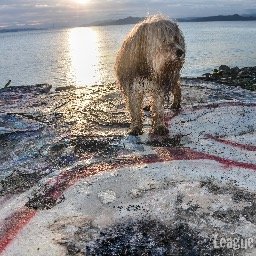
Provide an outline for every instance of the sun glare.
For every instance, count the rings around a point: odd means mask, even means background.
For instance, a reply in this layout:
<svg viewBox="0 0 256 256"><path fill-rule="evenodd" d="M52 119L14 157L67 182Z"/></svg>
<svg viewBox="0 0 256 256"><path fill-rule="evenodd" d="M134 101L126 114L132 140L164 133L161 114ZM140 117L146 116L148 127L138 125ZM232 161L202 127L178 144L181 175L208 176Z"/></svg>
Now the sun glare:
<svg viewBox="0 0 256 256"><path fill-rule="evenodd" d="M73 81L76 81L76 85L80 85L95 84L100 74L99 70L96 68L99 62L99 52L97 43L98 41L98 33L92 28L74 28L70 30L69 37L69 48L71 63L71 68L69 74Z"/></svg>
<svg viewBox="0 0 256 256"><path fill-rule="evenodd" d="M86 4L91 1L89 0L74 0L79 4Z"/></svg>

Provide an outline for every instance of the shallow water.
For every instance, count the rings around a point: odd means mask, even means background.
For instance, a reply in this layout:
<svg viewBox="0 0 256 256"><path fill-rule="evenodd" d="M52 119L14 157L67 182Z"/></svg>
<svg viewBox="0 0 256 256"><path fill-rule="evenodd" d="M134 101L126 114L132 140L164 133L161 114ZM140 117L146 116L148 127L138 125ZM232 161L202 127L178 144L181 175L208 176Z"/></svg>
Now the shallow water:
<svg viewBox="0 0 256 256"><path fill-rule="evenodd" d="M94 27L87 28L83 27L57 30L48 30L0 34L0 88L10 79L12 80L11 85L18 85L42 83L49 83L55 86L72 85L81 86L107 83L115 81L114 70L115 55L125 36L133 25L126 25L122 26ZM216 22L194 23L179 23L185 37L187 46L187 52L186 63L182 72L182 76L197 76L210 71L214 68L222 64L226 64L232 66L256 66L256 49L255 45L256 37L256 21L248 22Z"/></svg>

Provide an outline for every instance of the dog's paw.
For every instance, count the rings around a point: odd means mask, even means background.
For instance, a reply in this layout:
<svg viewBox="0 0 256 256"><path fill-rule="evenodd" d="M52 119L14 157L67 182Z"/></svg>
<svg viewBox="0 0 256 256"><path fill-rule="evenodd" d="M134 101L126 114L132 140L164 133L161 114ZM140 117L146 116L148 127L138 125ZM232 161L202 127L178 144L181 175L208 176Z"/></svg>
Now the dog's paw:
<svg viewBox="0 0 256 256"><path fill-rule="evenodd" d="M137 126L132 128L131 128L128 133L130 135L136 136L144 134L143 133L142 128L141 128Z"/></svg>
<svg viewBox="0 0 256 256"><path fill-rule="evenodd" d="M156 135L163 136L168 134L169 132L169 131L167 127L163 125L158 125L160 126L155 127L153 131L153 134Z"/></svg>
<svg viewBox="0 0 256 256"><path fill-rule="evenodd" d="M179 110L181 107L182 106L178 103L174 103L171 105L171 109L174 110Z"/></svg>

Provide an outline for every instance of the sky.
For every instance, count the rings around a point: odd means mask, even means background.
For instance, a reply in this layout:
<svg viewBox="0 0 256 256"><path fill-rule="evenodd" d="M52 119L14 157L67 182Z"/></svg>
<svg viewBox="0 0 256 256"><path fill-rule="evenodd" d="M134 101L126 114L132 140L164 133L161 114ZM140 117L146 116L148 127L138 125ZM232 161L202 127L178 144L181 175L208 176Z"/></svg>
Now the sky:
<svg viewBox="0 0 256 256"><path fill-rule="evenodd" d="M256 13L256 0L166 0L80 0L0 0L0 28L21 27L41 27L64 26L73 26L87 24L94 21L99 20L122 18L129 16L138 16L143 17L149 14L162 13L172 18L218 15L221 14L243 14Z"/></svg>

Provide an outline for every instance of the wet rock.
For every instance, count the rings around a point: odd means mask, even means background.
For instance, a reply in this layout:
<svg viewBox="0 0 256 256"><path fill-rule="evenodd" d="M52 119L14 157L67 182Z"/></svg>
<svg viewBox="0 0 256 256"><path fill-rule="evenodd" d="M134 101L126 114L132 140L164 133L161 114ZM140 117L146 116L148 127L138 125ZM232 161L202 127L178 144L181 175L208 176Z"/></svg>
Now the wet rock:
<svg viewBox="0 0 256 256"><path fill-rule="evenodd" d="M55 87L55 92L59 92L64 91L73 90L77 88L74 86L61 86L56 88Z"/></svg>
<svg viewBox="0 0 256 256"><path fill-rule="evenodd" d="M21 193L29 189L35 185L42 178L43 174L37 173L23 173L18 171L14 171L11 175L0 181L0 195L3 196L3 195Z"/></svg>
<svg viewBox="0 0 256 256"><path fill-rule="evenodd" d="M178 147L182 146L181 140L182 138L182 136L178 136L172 137L171 138L167 136L156 136L152 135L150 139L147 143L147 145L153 146L156 147Z"/></svg>
<svg viewBox="0 0 256 256"><path fill-rule="evenodd" d="M77 159L77 157L73 154L69 155L65 155L61 156L58 160L58 165L64 167L64 166L68 166L74 163Z"/></svg>
<svg viewBox="0 0 256 256"><path fill-rule="evenodd" d="M64 195L56 196L54 196L54 190L48 189L47 191L46 193L36 192L31 196L25 206L32 209L39 210L51 209L52 208L63 201L65 199ZM56 191L55 192L56 194Z"/></svg>
<svg viewBox="0 0 256 256"><path fill-rule="evenodd" d="M227 73L228 72L230 72L230 67L226 65L221 65L219 68L219 70Z"/></svg>
<svg viewBox="0 0 256 256"><path fill-rule="evenodd" d="M14 115L6 114L0 114L0 134L5 134L21 132L34 131L38 130L44 127L44 125L43 124L29 119L24 117Z"/></svg>
<svg viewBox="0 0 256 256"><path fill-rule="evenodd" d="M108 99L106 95L111 94L108 84L103 87L83 88L75 89L78 93L71 94L68 90L64 90L60 93L53 92L49 93L52 85L42 84L33 86L21 86L4 88L0 90L0 170L1 178L4 182L1 186L1 191L8 190L2 193L9 193L12 187L9 175L17 170L23 173L31 173L26 176L21 175L16 181L14 177L13 192L25 191L38 182L40 178L36 179L31 183L35 174L40 172L44 173L43 177L47 175L44 171L48 168L49 172L73 165L77 161L82 161L91 155L102 158L107 158L111 162L111 156L117 152L121 145L119 144L120 134L116 135L116 131L124 129L127 125L127 117L126 124L122 123L125 112L117 110L116 106L121 104L121 98L114 96ZM110 124L103 128L98 124L100 119L103 124ZM27 182L29 185L24 184L31 174L31 180ZM105 131L111 133L111 137L106 135ZM85 106L86 112L80 111ZM118 95L118 93L115 86L115 95ZM49 201L49 205L54 204ZM113 123L116 127L113 129Z"/></svg>
<svg viewBox="0 0 256 256"><path fill-rule="evenodd" d="M15 167L17 171L0 182L0 193L18 193L26 190L35 185L42 186L29 199L26 206L35 209L50 209L65 199L63 193L72 182L72 177L78 176L79 179L81 173L72 168L62 168L70 165L79 160L87 160L86 156L92 154L95 158L96 162L104 156L104 161L109 161L119 154L120 147L123 153L129 152L123 150L121 136L116 135L111 124L121 127L119 123L110 118L103 116L107 113L113 114L105 104L108 98L83 106L86 111L78 112L85 100L75 96L75 100L59 114L55 112L57 106L52 107L53 102L62 107L64 103L58 104L63 100L62 93L55 93L47 95L43 99L38 96L34 102L30 104L30 100L36 97L37 91L27 102L28 106L37 107L45 116L45 121L54 116L51 126L45 124L45 129L39 129L37 134L32 136L30 132L10 133L2 133L2 140L0 134L0 162L8 160L6 166L12 161L11 171ZM197 201L188 204L184 195L177 195L177 205L167 213L178 215L173 223L163 223L159 220L150 220L146 214L143 220L132 220L114 224L102 230L86 227L82 224L72 231L75 235L74 238L68 239L62 245L66 246L70 255L114 255L230 255L228 251L214 251L211 239L212 232L217 230L212 227L211 220L237 226L238 217L243 216L248 221L255 223L255 195L248 191L239 189L232 185L225 187L211 181L205 181L201 185L208 198L229 194L229 202L234 201L234 205L241 204L240 208L235 210L225 209L215 209L211 212L203 212L204 200L199 206ZM194 86L191 81L182 87L186 93L184 99L184 105L205 102L213 102L230 98L247 100L253 97L251 92L235 92L229 93L230 88L219 84L194 81ZM180 135L176 138L166 138L152 137L149 141L149 145L153 147L181 147L183 138L187 135ZM26 123L26 131L34 128L27 125L29 115L34 118L34 113L27 112L26 116L9 115L7 119L2 119L5 124L9 122L11 130L18 123ZM159 188L159 184L154 182L132 190L130 196L139 200L146 194ZM132 136L128 137L124 144L130 143L129 153L144 151L143 141ZM97 195L103 204L109 204L118 199L115 192L105 189ZM56 171L40 182L42 167L38 165L39 160L45 161L52 168ZM25 161L24 168L35 172L30 174L22 172L16 167L20 162L30 157L30 166ZM102 119L104 124L110 123L109 127L112 133L111 137L106 135L99 124L98 119ZM132 204L124 208L128 211L141 211L142 205ZM217 72L223 81L228 83L231 73ZM16 110L23 104L19 99L20 95L17 90L15 101ZM206 236L201 235L196 228L204 222ZM79 122L83 122L84 118L91 125L74 126ZM83 133L85 129L90 130L92 136L88 136ZM185 120L178 124L183 125L193 120ZM112 208L113 205L103 205L104 208ZM124 113L118 112L116 120ZM65 176L61 171L68 169ZM50 179L59 174L58 179ZM40 100L47 103L40 105ZM148 154L148 159L155 156ZM70 100L69 91L66 95ZM162 198L164 191L158 198ZM111 101L117 97L112 96ZM83 166L82 173L86 170ZM218 107L218 103L212 106ZM52 99L47 100L50 95ZM96 97L94 93L91 97ZM17 127L22 130L22 126ZM193 199L198 199L195 195Z"/></svg>
<svg viewBox="0 0 256 256"><path fill-rule="evenodd" d="M52 163L51 164L56 166L57 167L66 167L73 164L77 159L77 156L75 155L74 148L69 142L61 142L54 144L47 147L43 150L42 149L41 154L45 157L47 157L48 161Z"/></svg>
<svg viewBox="0 0 256 256"><path fill-rule="evenodd" d="M204 73L202 76L207 78L208 80L211 76L211 73Z"/></svg>
<svg viewBox="0 0 256 256"><path fill-rule="evenodd" d="M221 65L218 69L214 69L212 73L208 73L204 74L201 78L208 81L215 81L220 83L229 85L234 86L241 86L242 88L254 91L256 90L255 84L256 74L256 67L246 67L242 68L234 67L230 68L229 66L225 65Z"/></svg>
<svg viewBox="0 0 256 256"><path fill-rule="evenodd" d="M85 153L89 153L108 154L106 155L112 154L116 151L118 146L117 142L121 139L117 138L109 137L104 138L91 137L83 136L79 136L77 137L71 141L71 145L75 146L74 147L74 153L78 155L81 154Z"/></svg>
<svg viewBox="0 0 256 256"><path fill-rule="evenodd" d="M244 71L240 71L237 75L238 78L248 78L248 73Z"/></svg>
<svg viewBox="0 0 256 256"><path fill-rule="evenodd" d="M52 87L52 85L48 84L35 84L37 85L20 86L14 86L3 88L0 89L0 93L7 92L25 93L38 93L40 94L49 93Z"/></svg>
<svg viewBox="0 0 256 256"><path fill-rule="evenodd" d="M234 67L230 69L230 71L231 75L235 76L239 73L240 69L238 67Z"/></svg>

